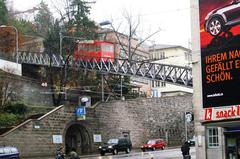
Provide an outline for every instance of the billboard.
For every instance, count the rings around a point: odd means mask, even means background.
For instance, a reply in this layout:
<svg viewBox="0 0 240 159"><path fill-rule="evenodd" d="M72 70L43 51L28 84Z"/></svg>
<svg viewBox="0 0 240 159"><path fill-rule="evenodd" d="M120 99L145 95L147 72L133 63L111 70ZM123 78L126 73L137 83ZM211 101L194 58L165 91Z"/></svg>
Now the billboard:
<svg viewBox="0 0 240 159"><path fill-rule="evenodd" d="M240 91L240 0L199 0L200 29L201 62L202 72L202 80L203 102L203 108L216 107L239 105L240 103L240 93L237 91Z"/></svg>

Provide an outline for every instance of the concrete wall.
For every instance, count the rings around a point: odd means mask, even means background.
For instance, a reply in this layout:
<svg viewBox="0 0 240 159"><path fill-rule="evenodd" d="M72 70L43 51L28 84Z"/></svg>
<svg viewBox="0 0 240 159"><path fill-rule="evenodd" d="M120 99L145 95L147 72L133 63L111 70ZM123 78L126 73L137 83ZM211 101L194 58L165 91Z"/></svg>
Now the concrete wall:
<svg viewBox="0 0 240 159"><path fill-rule="evenodd" d="M1 69L7 72L18 75L22 75L22 66L21 64L17 64L16 62L7 61L7 60L0 59L0 69Z"/></svg>

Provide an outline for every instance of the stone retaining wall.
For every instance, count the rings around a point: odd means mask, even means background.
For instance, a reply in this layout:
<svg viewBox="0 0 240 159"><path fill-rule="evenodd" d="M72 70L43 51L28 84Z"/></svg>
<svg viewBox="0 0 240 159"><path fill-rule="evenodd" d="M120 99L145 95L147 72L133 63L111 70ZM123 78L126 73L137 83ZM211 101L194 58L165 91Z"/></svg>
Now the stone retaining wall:
<svg viewBox="0 0 240 159"><path fill-rule="evenodd" d="M75 112L75 107L67 105L65 106L59 106L52 111L41 117L36 120L29 120L10 131L0 136L0 145L13 145L19 148L22 157L41 156L54 156L56 149L61 144L53 144L53 135L63 135L63 146L64 144L64 138L67 128L72 124L80 124L88 130L91 137L92 144L89 150L92 151L96 151L97 145L93 143L93 134L102 134L102 142L106 142L109 138L122 136L127 133L130 133L130 137L132 141L133 147L138 147L148 139L155 138L162 138L168 140L169 145L180 145L184 140L184 124L183 120L184 114L184 110L192 111L192 96L190 95L183 96L146 99L146 98L121 101L113 101L99 104L96 108L87 108L87 116L85 121L76 121ZM189 137L193 135L193 125L189 125Z"/></svg>

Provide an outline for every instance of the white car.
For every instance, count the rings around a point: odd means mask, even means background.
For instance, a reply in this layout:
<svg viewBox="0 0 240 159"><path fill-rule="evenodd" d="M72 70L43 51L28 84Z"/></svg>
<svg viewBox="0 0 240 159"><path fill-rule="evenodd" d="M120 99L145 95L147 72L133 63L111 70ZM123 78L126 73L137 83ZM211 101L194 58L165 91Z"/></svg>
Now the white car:
<svg viewBox="0 0 240 159"><path fill-rule="evenodd" d="M228 30L233 26L240 24L240 0L233 0L231 3L225 6L218 8L215 9L208 13L206 17L205 16L205 21L204 25L205 31L209 32L212 36L217 36L223 32Z"/></svg>

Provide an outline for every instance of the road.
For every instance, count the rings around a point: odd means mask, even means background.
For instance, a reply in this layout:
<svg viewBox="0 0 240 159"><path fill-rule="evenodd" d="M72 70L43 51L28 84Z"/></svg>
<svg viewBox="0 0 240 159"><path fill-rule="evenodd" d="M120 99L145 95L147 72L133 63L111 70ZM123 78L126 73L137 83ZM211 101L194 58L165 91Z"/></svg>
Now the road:
<svg viewBox="0 0 240 159"><path fill-rule="evenodd" d="M125 152L119 152L119 154L117 155L107 154L105 156L101 156L98 154L88 155L84 156L80 156L81 159L182 159L182 155L180 149L181 148L168 148L170 149L152 151L144 152L142 152L138 150L133 150L131 153L127 154L123 153ZM196 159L195 148L196 147L191 147L190 151L191 155L191 159ZM38 157L36 158L30 158L33 159L54 159L54 157ZM22 158L25 159L27 158ZM29 159L28 157L27 159Z"/></svg>
<svg viewBox="0 0 240 159"><path fill-rule="evenodd" d="M123 152L119 152L119 154L117 155L107 154L104 156L95 155L81 156L81 159L85 158L90 159L123 159L121 158L128 159L182 159L182 155L179 147L174 149L159 150L155 151L143 152L136 151L129 153L131 154L126 154ZM195 147L191 147L190 151L192 158L190 159L195 159Z"/></svg>

